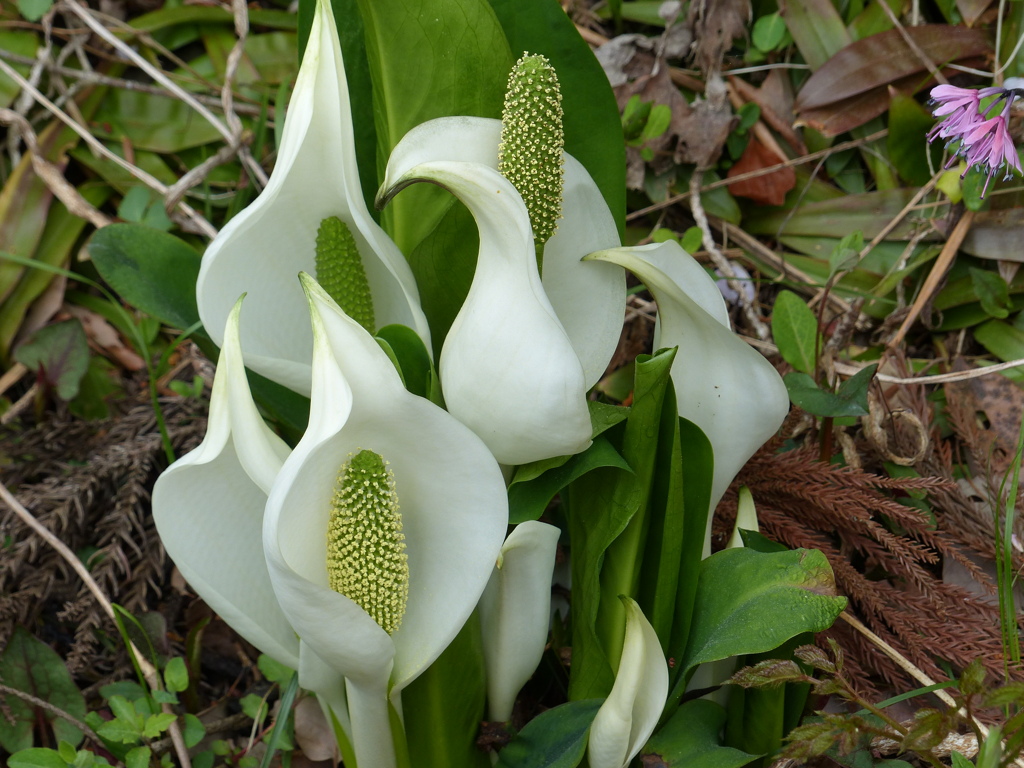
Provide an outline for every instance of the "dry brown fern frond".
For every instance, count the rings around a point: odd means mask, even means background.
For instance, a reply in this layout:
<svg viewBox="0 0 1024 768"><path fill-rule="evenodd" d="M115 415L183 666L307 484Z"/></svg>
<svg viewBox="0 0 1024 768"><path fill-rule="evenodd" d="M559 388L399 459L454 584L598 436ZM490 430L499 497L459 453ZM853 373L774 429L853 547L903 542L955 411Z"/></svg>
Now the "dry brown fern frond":
<svg viewBox="0 0 1024 768"><path fill-rule="evenodd" d="M151 404L141 403L118 418L93 422L54 419L30 429L0 431L0 454L5 464L5 482L36 517L87 562L95 579L111 600L134 612L146 611L151 597L159 594L164 582L164 554L149 511L149 490L166 461ZM7 541L0 562L0 647L4 646L15 624L25 624L65 649L70 662L78 670L96 663L94 629L105 625L107 620L67 563L21 524L10 510L0 507L0 540ZM180 455L197 445L205 430L204 403L183 398L168 398L161 402L174 450Z"/></svg>
<svg viewBox="0 0 1024 768"><path fill-rule="evenodd" d="M715 527L721 542L734 521L738 484L749 486L756 504L759 522L765 535L788 546L821 549L832 564L840 593L849 597L852 609L871 629L933 678L946 678L937 661L947 661L958 669L978 657L994 675L1002 675L1003 663L997 607L964 588L943 581L941 564L945 559L961 563L978 582L994 592L992 580L975 562L983 553L977 531L962 532L956 515L946 515L946 503L959 492L955 483L946 477L891 478L819 462L816 449L805 448L779 453L779 441L764 446L745 467L719 507ZM891 661L846 627L838 625L829 631L847 650L857 683L871 689L870 677L879 676L896 689L905 689L909 680ZM910 491L926 491L935 511L934 517L896 500Z"/></svg>

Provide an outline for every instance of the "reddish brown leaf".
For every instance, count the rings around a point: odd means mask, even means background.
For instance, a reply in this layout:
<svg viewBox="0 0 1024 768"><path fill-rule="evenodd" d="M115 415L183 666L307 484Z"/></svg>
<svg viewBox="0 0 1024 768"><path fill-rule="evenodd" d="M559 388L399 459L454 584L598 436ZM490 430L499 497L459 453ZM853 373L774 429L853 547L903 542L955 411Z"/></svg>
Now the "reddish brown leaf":
<svg viewBox="0 0 1024 768"><path fill-rule="evenodd" d="M790 166L765 175L729 184L729 191L735 196L745 197L761 204L770 205L782 205L787 192L795 186L796 178L794 170ZM728 178L775 165L783 160L755 139L751 138L741 158L728 171Z"/></svg>
<svg viewBox="0 0 1024 768"><path fill-rule="evenodd" d="M865 124L888 110L892 96L901 93L908 96L934 84L933 78L923 79L922 74L917 73L848 98L818 107L801 109L796 126L807 125L829 137L833 137ZM984 59L961 59L961 63L967 66L982 66ZM952 70L944 70L945 75Z"/></svg>
<svg viewBox="0 0 1024 768"><path fill-rule="evenodd" d="M811 76L798 95L796 107L799 112L835 103L903 80L927 71L924 63L903 38L901 31L894 29L870 36L845 47L837 53ZM920 49L939 67L953 61L987 55L990 51L990 44L985 34L979 30L947 25L926 25L906 28L906 32Z"/></svg>

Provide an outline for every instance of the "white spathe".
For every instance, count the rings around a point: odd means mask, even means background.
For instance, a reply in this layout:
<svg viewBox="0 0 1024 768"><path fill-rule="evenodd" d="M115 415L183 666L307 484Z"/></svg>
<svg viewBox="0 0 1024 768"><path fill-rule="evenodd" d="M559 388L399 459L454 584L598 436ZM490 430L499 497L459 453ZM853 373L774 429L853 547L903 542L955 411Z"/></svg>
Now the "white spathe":
<svg viewBox="0 0 1024 768"><path fill-rule="evenodd" d="M206 603L236 631L265 654L296 670L299 666L299 642L275 596L263 553L262 534L264 507L269 490L290 449L263 421L251 397L239 345L238 327L241 302L239 298L227 319L211 396L207 432L201 445L172 464L157 480L152 495L154 520L165 549L184 577Z"/></svg>
<svg viewBox="0 0 1024 768"><path fill-rule="evenodd" d="M734 477L756 450L775 434L789 411L789 399L783 380L771 363L731 331L726 304L713 279L676 241L669 241L660 244L614 249L592 254L586 258L619 264L636 275L648 287L657 302L659 323L654 348L679 347L671 371L680 415L700 426L711 442L715 459L710 508L712 513Z"/></svg>
<svg viewBox="0 0 1024 768"><path fill-rule="evenodd" d="M313 325L312 392L309 428L282 468L268 498L263 540L273 587L290 622L306 647L323 663L346 678L353 742L360 768L393 765L387 698L405 687L439 656L468 619L486 586L504 538L508 514L506 490L499 466L479 438L444 410L406 391L394 366L373 337L340 310L312 278L302 275ZM402 625L390 636L357 603L328 587L327 532L332 498L339 469L358 450L374 451L386 460L394 474L408 558L409 594Z"/></svg>
<svg viewBox="0 0 1024 768"><path fill-rule="evenodd" d="M378 327L398 322L414 329L429 348L430 338L412 272L400 251L369 214L360 189L349 96L338 36L329 2L318 0L309 39L285 119L278 159L268 184L256 200L229 222L205 251L197 285L197 302L202 322L216 343L232 305L240 294L248 292L247 309L241 331L246 364L257 372L302 394L309 394L312 344L307 303L295 277L301 271L315 273L315 236L322 220L335 215L347 224L357 244L370 287Z"/></svg>
<svg viewBox="0 0 1024 768"><path fill-rule="evenodd" d="M587 387L583 367L543 288L536 263L533 234L525 204L511 183L493 168L479 163L435 161L420 163L398 177L386 174L393 184L385 193L385 199L416 181L429 181L448 189L466 205L477 222L480 244L477 265L470 290L443 343L439 363L439 375L447 410L478 434L501 464L516 465L547 458L578 453L590 446L591 426L586 400Z"/></svg>
<svg viewBox="0 0 1024 768"><path fill-rule="evenodd" d="M580 261L588 253L617 246L620 242L614 218L596 184L582 164L569 154L563 152L564 182L562 212L555 233L544 246L542 282L544 290L583 367L586 386L592 387L604 373L616 348L622 328L625 297L625 271L613 264ZM498 119L464 116L451 116L427 121L409 131L392 151L382 188L383 193L414 167L424 162L445 161L477 163L498 170L498 153L502 124Z"/></svg>
<svg viewBox="0 0 1024 768"><path fill-rule="evenodd" d="M668 695L669 687L669 674L658 636L637 604L630 598L622 596L626 611L626 622L622 653L612 690L600 708L591 726L587 754L590 768L625 768L639 752L655 729Z"/></svg>
<svg viewBox="0 0 1024 768"><path fill-rule="evenodd" d="M478 607L481 624L490 720L504 722L511 718L515 699L522 686L531 678L540 662L547 641L550 622L551 589L559 532L557 527L536 521L527 521L516 526L506 539L493 572Z"/></svg>

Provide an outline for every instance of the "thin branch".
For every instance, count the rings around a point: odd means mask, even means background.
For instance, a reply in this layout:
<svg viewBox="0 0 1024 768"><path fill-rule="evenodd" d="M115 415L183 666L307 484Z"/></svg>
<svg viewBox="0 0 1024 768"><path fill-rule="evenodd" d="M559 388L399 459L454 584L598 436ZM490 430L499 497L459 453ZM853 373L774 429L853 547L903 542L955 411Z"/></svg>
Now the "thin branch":
<svg viewBox="0 0 1024 768"><path fill-rule="evenodd" d="M111 223L111 219L85 200L75 187L68 182L59 168L43 157L39 150L37 137L28 120L13 110L0 109L0 124L15 125L28 149L33 169L47 187L64 205L70 213L88 221L97 228L101 228Z"/></svg>
<svg viewBox="0 0 1024 768"><path fill-rule="evenodd" d="M30 92L35 100L68 126L78 135L95 151L104 157L112 161L151 188L163 195L167 193L168 187L154 177L113 152L91 134L87 129L64 112L39 91L4 60L0 59L0 70L22 88ZM189 205L180 201L178 207L195 225L201 233L211 238L216 237L217 229Z"/></svg>
<svg viewBox="0 0 1024 768"><path fill-rule="evenodd" d="M103 742L97 734L86 724L60 708L44 700L20 690L0 683L0 693L12 695L34 706L41 708L70 723L81 731L91 740L95 743L102 746Z"/></svg>
<svg viewBox="0 0 1024 768"><path fill-rule="evenodd" d="M108 617L116 625L117 623L113 606L79 557L58 537L36 519L7 488L5 484L0 481L0 498L15 514L21 521L37 534L59 554L80 577ZM161 686L158 671L134 644L129 641L129 645L146 680L152 690L159 690ZM177 720L169 725L169 733L174 743L181 768L191 768L191 762ZM169 713L173 713L169 705L164 703L162 710Z"/></svg>
<svg viewBox="0 0 1024 768"><path fill-rule="evenodd" d="M736 278L736 274L731 265L721 252L714 240L708 220L700 201L700 184L704 170L695 168L690 179L690 204L693 217L702 234L702 242L711 259L730 287L739 297L744 314L754 331L761 339L767 339L769 335L768 328L761 319L752 301L748 298L745 288Z"/></svg>
<svg viewBox="0 0 1024 768"><path fill-rule="evenodd" d="M838 144L832 147L759 169L709 183L699 189L703 193L741 181L766 175L773 173L780 169L804 164L851 148L855 148L888 136L888 129L883 129L867 136ZM691 195L690 191L686 191L644 208L633 212L627 215L627 221L632 221L651 213L671 206L686 199Z"/></svg>

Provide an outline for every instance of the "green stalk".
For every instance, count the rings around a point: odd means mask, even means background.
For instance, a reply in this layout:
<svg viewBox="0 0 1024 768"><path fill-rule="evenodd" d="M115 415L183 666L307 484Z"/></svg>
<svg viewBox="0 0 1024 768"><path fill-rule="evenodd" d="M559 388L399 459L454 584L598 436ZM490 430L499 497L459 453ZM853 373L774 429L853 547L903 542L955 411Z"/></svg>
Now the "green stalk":
<svg viewBox="0 0 1024 768"><path fill-rule="evenodd" d="M995 507L995 548L1001 632L1004 660L1004 674L1008 683L1010 677L1009 667L1011 663L1019 667L1021 659L1019 634L1017 629L1015 603L1013 589L1016 574L1013 565L1013 553L1012 540L1015 509L1022 459L1024 455L1024 420L1022 420L1016 451L1012 465L1000 487L999 499L1005 499L1005 509L1003 515L1003 530L999 526L998 503ZM1009 494L1003 494L1008 476L1010 480Z"/></svg>

